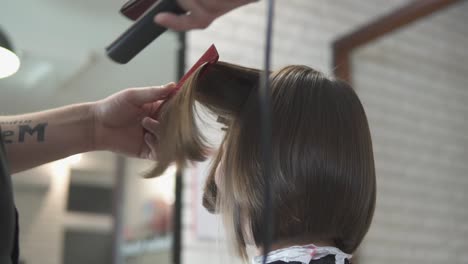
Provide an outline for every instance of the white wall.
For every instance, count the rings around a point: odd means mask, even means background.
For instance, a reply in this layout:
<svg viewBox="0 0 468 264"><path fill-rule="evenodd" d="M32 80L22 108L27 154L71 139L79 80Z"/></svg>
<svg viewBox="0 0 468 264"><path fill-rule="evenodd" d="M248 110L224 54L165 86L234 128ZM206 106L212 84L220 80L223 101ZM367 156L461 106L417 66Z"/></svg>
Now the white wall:
<svg viewBox="0 0 468 264"><path fill-rule="evenodd" d="M361 50L353 57L356 76L355 86L365 106L373 135L378 179L378 201L375 219L370 232L360 251L359 263L440 263L445 262L462 263L464 255L466 261L468 214L465 206L468 202L467 147L468 112L467 67L468 58L464 49L468 45L467 18L468 5L466 3L418 24L381 42ZM331 43L337 37L372 19L409 2L405 0L392 1L378 0L317 0L277 1L275 25L273 67L277 68L289 64L306 64L331 75ZM237 10L218 20L206 30L193 32L188 35L188 45L189 65L195 62L211 43L216 43L222 60L255 67L262 67L263 52L265 0ZM192 177L186 177L185 208L185 244L184 263L201 263L224 262L227 258L224 242L197 238L192 219L194 209L201 201L193 199Z"/></svg>
<svg viewBox="0 0 468 264"><path fill-rule="evenodd" d="M466 49L468 42L467 16L468 6L466 2L458 6L454 6L360 50L353 57L356 87L366 108L372 129L378 177L378 204L374 224L363 247L361 258L368 263L466 263L468 256L468 165L468 56Z"/></svg>

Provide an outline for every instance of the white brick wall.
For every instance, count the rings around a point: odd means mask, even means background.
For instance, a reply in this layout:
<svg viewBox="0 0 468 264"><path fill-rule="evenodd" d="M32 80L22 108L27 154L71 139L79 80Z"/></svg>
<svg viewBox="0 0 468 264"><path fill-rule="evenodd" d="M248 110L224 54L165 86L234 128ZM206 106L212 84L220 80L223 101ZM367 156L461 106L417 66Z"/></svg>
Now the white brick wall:
<svg viewBox="0 0 468 264"><path fill-rule="evenodd" d="M373 135L378 181L378 203L374 222L360 252L359 263L466 263L468 244L468 217L467 202L468 177L467 172L468 150L468 91L467 87L468 57L466 50L468 43L467 16L468 4L464 3L362 49L352 58L355 71L355 87L360 95L367 111ZM360 0L332 1L289 0L277 2L275 27L273 64L275 68L289 64L305 64L331 74L331 42L337 37L378 16L394 9L409 1ZM263 52L265 0L247 7L239 9L216 21L208 30L189 33L188 38L188 65L192 64L211 43L216 43L222 60L255 67L262 67ZM226 259L223 243L217 242L201 241L194 236L190 220L185 227L184 263L210 263ZM192 203L201 201L186 200L186 217L191 215ZM185 197L191 197L191 188L186 188Z"/></svg>
<svg viewBox="0 0 468 264"><path fill-rule="evenodd" d="M378 205L373 226L362 249L362 259L369 263L467 263L468 235L468 105L468 55L465 50L468 43L467 15L468 6L466 2L428 18L358 51L352 59L355 70L355 85L367 110L373 134L378 180Z"/></svg>

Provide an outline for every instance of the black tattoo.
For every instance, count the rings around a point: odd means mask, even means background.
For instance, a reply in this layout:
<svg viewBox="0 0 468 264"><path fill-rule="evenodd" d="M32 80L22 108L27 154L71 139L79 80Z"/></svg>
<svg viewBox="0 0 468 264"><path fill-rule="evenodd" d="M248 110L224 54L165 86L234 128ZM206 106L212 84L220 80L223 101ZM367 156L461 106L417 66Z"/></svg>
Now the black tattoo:
<svg viewBox="0 0 468 264"><path fill-rule="evenodd" d="M31 137L35 135L36 133L36 138L37 142L44 142L45 140L45 133L48 123L40 123L36 125L33 128L32 126L27 124L25 125L24 120L18 127L18 132L17 143L24 143L27 135L31 136ZM1 135L3 139L4 143L8 144L15 143L14 139L15 133L17 131L11 130L4 130Z"/></svg>
<svg viewBox="0 0 468 264"><path fill-rule="evenodd" d="M20 125L19 128L19 137L18 141L20 142L24 142L25 134L27 133L32 136L33 134L37 132L37 141L39 142L43 142L45 137L45 129L47 125L47 123L41 123L37 125L35 126L37 127L32 128L28 125Z"/></svg>

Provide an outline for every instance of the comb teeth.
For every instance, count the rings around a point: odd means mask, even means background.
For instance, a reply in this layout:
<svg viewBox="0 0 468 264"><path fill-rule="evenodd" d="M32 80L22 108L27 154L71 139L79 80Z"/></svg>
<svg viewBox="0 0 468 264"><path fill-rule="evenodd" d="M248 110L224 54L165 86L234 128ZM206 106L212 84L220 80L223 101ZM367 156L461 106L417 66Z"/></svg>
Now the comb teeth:
<svg viewBox="0 0 468 264"><path fill-rule="evenodd" d="M206 63L207 63L208 66L215 64L218 60L219 59L219 55L217 50L214 44L212 44L208 49L199 59L190 69L180 80L177 84L173 91L167 96L164 102L160 105L159 109L173 96L178 92L188 78L201 66ZM203 72L202 71L201 76L206 72L207 68L205 68ZM159 115L159 110L155 115Z"/></svg>
<svg viewBox="0 0 468 264"><path fill-rule="evenodd" d="M176 86L175 91L179 90L180 88L190 76L195 71L201 66L206 63L208 63L208 65L211 65L217 62L219 58L219 55L217 50L214 44L212 44L208 49L200 58L190 69L180 80Z"/></svg>

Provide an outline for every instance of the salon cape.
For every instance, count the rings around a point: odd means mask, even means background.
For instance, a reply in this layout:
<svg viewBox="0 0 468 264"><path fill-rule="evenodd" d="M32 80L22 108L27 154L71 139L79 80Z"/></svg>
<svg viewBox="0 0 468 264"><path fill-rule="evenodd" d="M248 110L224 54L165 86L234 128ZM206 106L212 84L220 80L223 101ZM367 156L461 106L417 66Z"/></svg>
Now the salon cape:
<svg viewBox="0 0 468 264"><path fill-rule="evenodd" d="M310 244L311 245L298 246L294 246L273 251L268 254L267 263L271 263L276 261L289 262L298 262L304 264L309 264L311 260L318 260L322 258L331 255L335 255L335 264L345 264L347 259L351 259L352 255L343 252L337 248L333 247L320 247ZM262 264L264 256L257 256L252 259L252 264Z"/></svg>

